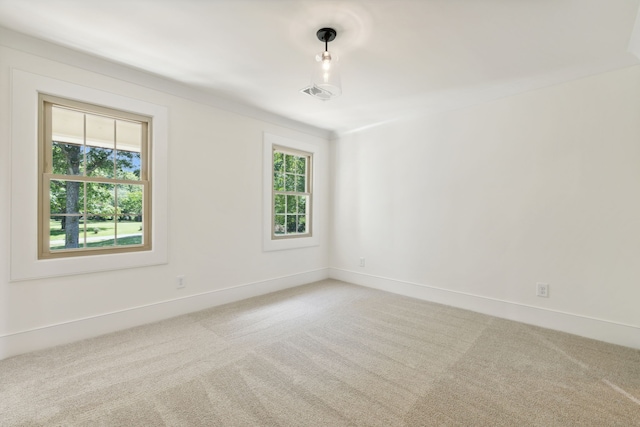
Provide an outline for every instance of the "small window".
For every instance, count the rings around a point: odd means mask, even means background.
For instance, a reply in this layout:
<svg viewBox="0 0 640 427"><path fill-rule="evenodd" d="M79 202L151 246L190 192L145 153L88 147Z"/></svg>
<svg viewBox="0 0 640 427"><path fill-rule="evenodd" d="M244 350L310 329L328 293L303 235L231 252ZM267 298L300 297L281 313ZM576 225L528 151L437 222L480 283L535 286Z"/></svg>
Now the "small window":
<svg viewBox="0 0 640 427"><path fill-rule="evenodd" d="M323 223L321 210L323 193L322 181L317 175L323 168L323 150L317 145L264 132L263 146L263 251L272 251L298 249L320 245L321 228Z"/></svg>
<svg viewBox="0 0 640 427"><path fill-rule="evenodd" d="M277 239L297 237L309 237L312 233L312 218L311 214L312 194L311 170L313 158L312 154L279 146L273 146L272 162L273 180L272 238Z"/></svg>
<svg viewBox="0 0 640 427"><path fill-rule="evenodd" d="M145 116L41 94L39 98L40 106L39 137L39 259L151 250L150 134L151 119Z"/></svg>

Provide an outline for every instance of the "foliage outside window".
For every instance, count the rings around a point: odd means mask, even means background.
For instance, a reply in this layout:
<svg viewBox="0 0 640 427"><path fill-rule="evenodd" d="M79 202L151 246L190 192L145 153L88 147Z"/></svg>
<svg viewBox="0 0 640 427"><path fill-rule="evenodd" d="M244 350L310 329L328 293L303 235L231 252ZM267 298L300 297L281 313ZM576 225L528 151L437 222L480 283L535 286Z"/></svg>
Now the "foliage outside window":
<svg viewBox="0 0 640 427"><path fill-rule="evenodd" d="M150 118L130 113L40 94L41 115L40 122L40 161L39 258L45 258L146 250L150 249L151 199L150 187L149 140Z"/></svg>
<svg viewBox="0 0 640 427"><path fill-rule="evenodd" d="M273 146L273 197L272 238L307 237L311 235L311 180L312 154L296 151L281 147Z"/></svg>

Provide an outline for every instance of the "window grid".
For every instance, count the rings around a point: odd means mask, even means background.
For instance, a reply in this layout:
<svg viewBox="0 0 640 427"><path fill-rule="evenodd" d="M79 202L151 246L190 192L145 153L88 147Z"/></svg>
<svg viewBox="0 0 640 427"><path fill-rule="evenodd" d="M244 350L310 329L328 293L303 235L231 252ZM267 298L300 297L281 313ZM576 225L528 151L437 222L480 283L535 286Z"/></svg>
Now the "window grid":
<svg viewBox="0 0 640 427"><path fill-rule="evenodd" d="M272 227L272 239L299 237L307 237L311 235L311 188L310 175L312 156L311 154L274 146L272 157L273 194Z"/></svg>
<svg viewBox="0 0 640 427"><path fill-rule="evenodd" d="M48 258L146 250L151 249L150 228L151 220L149 183L149 118L45 95L40 95L41 114L40 151L41 190L40 195L39 258ZM66 134L58 129L54 138L54 126L69 126L63 115L67 113L73 115L82 115L82 126ZM93 130L96 135L101 132L107 134L108 139L89 141L88 117L94 121L111 122L104 130L99 127ZM50 224L60 220L60 230L54 230ZM80 154L78 162L70 160L71 153ZM128 128L130 140L124 140ZM122 139L119 134L119 126L123 131ZM129 223L127 227L121 225L124 221ZM89 229L90 219L94 225ZM65 236L59 236L62 229Z"/></svg>

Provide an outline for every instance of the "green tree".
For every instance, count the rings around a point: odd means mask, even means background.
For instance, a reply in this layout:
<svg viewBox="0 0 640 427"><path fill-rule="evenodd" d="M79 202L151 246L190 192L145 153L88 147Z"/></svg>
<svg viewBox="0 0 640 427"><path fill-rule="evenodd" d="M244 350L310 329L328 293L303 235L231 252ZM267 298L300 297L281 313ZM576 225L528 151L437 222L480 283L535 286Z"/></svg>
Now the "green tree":
<svg viewBox="0 0 640 427"><path fill-rule="evenodd" d="M55 198L55 202L61 212L77 215L63 217L62 222L62 227L65 231L65 248L77 248L79 245L79 204L80 188L81 182L66 180L64 183L64 195L61 196L62 191ZM56 173L76 176L80 174L83 160L82 145L53 143L53 171ZM51 190L62 190L61 184Z"/></svg>
<svg viewBox="0 0 640 427"><path fill-rule="evenodd" d="M142 186L132 185L120 185L119 188L118 205L119 211L119 215L121 215L121 219L128 218L137 221L141 221L142 219L143 195Z"/></svg>
<svg viewBox="0 0 640 427"><path fill-rule="evenodd" d="M86 202L87 209L86 213L102 217L114 216L118 214L118 209L115 205L114 190L114 185L88 182L86 186L83 181L61 180L52 182L50 189L50 195L51 211L68 214L62 217L61 226L65 231L65 248L79 248L80 220L85 213L84 207ZM67 144L54 141L52 148L53 174L80 176L114 177L114 166L118 166L116 172L119 176L129 173L139 177L139 171L127 172L136 167L135 158L139 159L139 153L128 152L74 144ZM114 163L114 154L118 159Z"/></svg>

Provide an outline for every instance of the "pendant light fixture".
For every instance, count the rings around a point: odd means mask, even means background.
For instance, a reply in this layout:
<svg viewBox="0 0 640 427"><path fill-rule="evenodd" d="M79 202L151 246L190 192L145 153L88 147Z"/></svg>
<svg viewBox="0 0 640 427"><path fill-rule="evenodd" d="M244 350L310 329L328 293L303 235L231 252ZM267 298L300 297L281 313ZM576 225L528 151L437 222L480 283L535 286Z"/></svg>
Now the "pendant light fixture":
<svg viewBox="0 0 640 427"><path fill-rule="evenodd" d="M324 101L340 96L342 92L338 67L338 56L328 51L328 43L334 40L337 34L336 30L332 28L321 28L316 34L318 39L325 43L325 50L316 55L316 65L312 74L311 85L300 91Z"/></svg>

